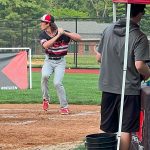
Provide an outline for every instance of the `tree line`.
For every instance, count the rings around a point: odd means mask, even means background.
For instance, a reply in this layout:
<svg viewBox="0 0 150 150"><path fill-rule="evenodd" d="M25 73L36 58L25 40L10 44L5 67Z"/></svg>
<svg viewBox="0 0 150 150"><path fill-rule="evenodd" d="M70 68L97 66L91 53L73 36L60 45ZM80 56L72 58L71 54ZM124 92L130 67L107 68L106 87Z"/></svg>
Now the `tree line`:
<svg viewBox="0 0 150 150"><path fill-rule="evenodd" d="M35 29L36 29L38 25L37 21L43 14L50 13L58 19L65 18L100 18L98 19L105 18L105 20L108 20L113 16L112 3L113 5L112 0L43 0L0 0L0 32L1 36L0 41L1 47L6 45L9 47L15 45L21 45L25 41L27 45L29 40L33 40L35 35ZM125 4L122 4L118 3L117 6L117 16L121 16L125 15ZM148 35L150 32L149 26L150 22L150 17L143 19L144 24L143 28L146 32ZM150 5L147 5L146 14L147 17L150 13ZM29 22L30 19L30 24Z"/></svg>
<svg viewBox="0 0 150 150"><path fill-rule="evenodd" d="M46 13L50 13L57 17L105 17L112 16L112 0L43 0L16 0L0 0L0 19L14 20L29 19L38 19L41 15ZM123 11L124 11L124 4L118 4L118 11L119 13ZM149 12L150 11L146 12L149 13Z"/></svg>

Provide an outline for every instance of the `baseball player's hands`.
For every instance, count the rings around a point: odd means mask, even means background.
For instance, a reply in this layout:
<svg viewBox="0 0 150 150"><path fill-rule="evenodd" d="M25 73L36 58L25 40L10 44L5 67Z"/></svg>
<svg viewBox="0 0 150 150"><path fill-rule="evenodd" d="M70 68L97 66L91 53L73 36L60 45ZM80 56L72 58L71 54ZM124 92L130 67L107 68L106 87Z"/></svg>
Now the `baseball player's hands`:
<svg viewBox="0 0 150 150"><path fill-rule="evenodd" d="M64 33L64 29L62 28L58 28L58 35L60 36Z"/></svg>

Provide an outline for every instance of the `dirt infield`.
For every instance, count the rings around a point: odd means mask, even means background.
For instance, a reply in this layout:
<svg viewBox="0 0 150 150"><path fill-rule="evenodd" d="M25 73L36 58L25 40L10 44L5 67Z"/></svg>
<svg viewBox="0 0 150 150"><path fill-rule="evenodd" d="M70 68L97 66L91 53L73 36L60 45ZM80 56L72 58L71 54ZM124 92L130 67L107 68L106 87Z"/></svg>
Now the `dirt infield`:
<svg viewBox="0 0 150 150"><path fill-rule="evenodd" d="M87 134L91 134L99 132L99 118L100 106L78 105L70 105L71 115L60 115L58 111L60 106L58 105L51 104L49 110L46 112L43 111L40 104L1 104L0 107L0 150L56 150L60 150L58 149L64 150L71 149L77 144L83 143L84 139Z"/></svg>

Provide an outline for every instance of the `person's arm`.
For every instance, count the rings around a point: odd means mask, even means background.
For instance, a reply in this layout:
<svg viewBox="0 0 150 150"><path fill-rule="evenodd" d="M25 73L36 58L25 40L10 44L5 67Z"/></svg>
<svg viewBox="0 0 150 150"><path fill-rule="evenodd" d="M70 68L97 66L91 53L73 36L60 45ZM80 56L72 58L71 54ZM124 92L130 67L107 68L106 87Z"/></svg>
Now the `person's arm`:
<svg viewBox="0 0 150 150"><path fill-rule="evenodd" d="M44 43L43 46L45 49L49 48L50 47L54 44L55 40L56 42L57 40L64 32L65 31L61 28L58 28L58 32L57 35L52 38Z"/></svg>
<svg viewBox="0 0 150 150"><path fill-rule="evenodd" d="M143 76L144 80L147 80L150 76L150 69L147 64L143 61L135 61L135 64L136 68L141 75Z"/></svg>
<svg viewBox="0 0 150 150"><path fill-rule="evenodd" d="M97 47L95 45L94 49L95 55L96 53L96 58L97 62L101 62L101 53L100 53L97 51Z"/></svg>
<svg viewBox="0 0 150 150"><path fill-rule="evenodd" d="M97 62L101 62L101 54L98 52L97 51L96 58Z"/></svg>
<svg viewBox="0 0 150 150"><path fill-rule="evenodd" d="M98 45L96 47L95 45L94 51L96 54L96 58L97 62L101 62L102 57L103 45L104 41L104 37L106 29L103 31L103 34L101 34L101 40L100 40Z"/></svg>
<svg viewBox="0 0 150 150"><path fill-rule="evenodd" d="M72 32L68 32L64 31L63 34L71 38L72 40L77 41L81 41L82 40L80 35L77 33Z"/></svg>

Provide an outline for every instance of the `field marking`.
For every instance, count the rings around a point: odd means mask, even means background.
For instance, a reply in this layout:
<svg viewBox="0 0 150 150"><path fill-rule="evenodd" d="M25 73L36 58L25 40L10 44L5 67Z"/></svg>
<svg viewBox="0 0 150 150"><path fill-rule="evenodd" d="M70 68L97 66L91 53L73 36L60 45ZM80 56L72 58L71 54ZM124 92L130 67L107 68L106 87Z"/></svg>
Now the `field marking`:
<svg viewBox="0 0 150 150"><path fill-rule="evenodd" d="M24 111L37 112L42 111L42 108L41 110L37 110L27 109L0 109L0 111L19 111L23 112Z"/></svg>
<svg viewBox="0 0 150 150"><path fill-rule="evenodd" d="M22 117L18 117L19 113L27 113L38 112L42 112L43 114L41 115L45 115L44 114L45 113L46 113L47 117L47 119L52 120L76 120L80 117L88 116L97 114L98 113L100 112L98 111L84 111L77 113L75 113L67 115L62 115L58 113L56 114L48 114L48 112L55 112L53 113L59 112L55 109L56 110L47 110L49 111L43 112L43 110L39 110L25 109L0 109L0 111L8 111L9 113L9 114L0 114L0 119L7 118L11 118L18 119ZM37 122L38 120L37 118L35 121L35 117L32 121L30 117L30 121L29 119L22 118L27 121L25 121L19 120L21 121L17 120L6 122L6 119L5 122L0 122L0 125L25 125ZM11 112L15 111L15 114L12 113L10 114L10 110ZM18 111L18 115L17 113Z"/></svg>
<svg viewBox="0 0 150 150"><path fill-rule="evenodd" d="M34 120L32 121L24 121L18 122L17 120L17 123L13 122L8 123L4 122L6 123L0 123L0 125L27 125L33 123L34 123L38 120Z"/></svg>
<svg viewBox="0 0 150 150"><path fill-rule="evenodd" d="M70 115L71 116L83 116L96 114L98 111L84 111L86 112L82 112Z"/></svg>
<svg viewBox="0 0 150 150"><path fill-rule="evenodd" d="M81 116L82 117L92 115L94 115L98 113L98 111L85 111L87 112L82 112L74 114L66 115L59 115L59 117L56 117L58 118L51 116L53 117L49 117L50 120L77 120L78 119L77 116ZM71 117L76 117L74 118Z"/></svg>
<svg viewBox="0 0 150 150"><path fill-rule="evenodd" d="M15 117L19 114L0 114L0 118L17 118Z"/></svg>

